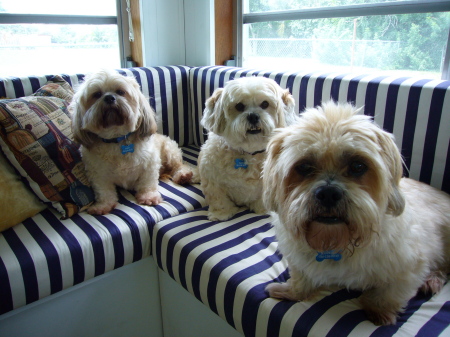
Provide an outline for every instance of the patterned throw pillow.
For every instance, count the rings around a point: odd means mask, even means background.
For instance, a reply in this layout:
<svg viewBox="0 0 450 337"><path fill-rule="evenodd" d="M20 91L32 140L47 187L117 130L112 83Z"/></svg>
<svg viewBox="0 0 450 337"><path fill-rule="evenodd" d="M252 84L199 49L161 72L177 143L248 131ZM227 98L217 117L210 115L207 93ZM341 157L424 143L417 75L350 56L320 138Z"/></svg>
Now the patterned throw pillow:
<svg viewBox="0 0 450 337"><path fill-rule="evenodd" d="M73 97L74 91L70 84L63 79L60 75L55 75L52 79L34 93L33 96L51 96L60 98L65 100L70 103Z"/></svg>
<svg viewBox="0 0 450 337"><path fill-rule="evenodd" d="M94 199L94 194L88 182L79 151L79 145L73 142L68 106L73 95L73 91L69 84L60 77L56 77L31 96L13 99L0 100L0 145L7 158L20 174L27 179L31 188L42 201L51 203L65 218L69 217L86 208Z"/></svg>

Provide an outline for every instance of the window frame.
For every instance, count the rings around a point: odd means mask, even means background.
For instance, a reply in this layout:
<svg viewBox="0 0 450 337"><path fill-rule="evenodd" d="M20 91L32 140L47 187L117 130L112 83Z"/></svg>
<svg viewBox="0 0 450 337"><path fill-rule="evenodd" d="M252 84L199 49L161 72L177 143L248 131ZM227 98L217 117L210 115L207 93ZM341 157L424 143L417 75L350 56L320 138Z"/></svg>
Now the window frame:
<svg viewBox="0 0 450 337"><path fill-rule="evenodd" d="M130 48L129 30L127 10L120 0L116 0L117 16L85 15L52 14L21 14L0 12L0 24L62 24L66 25L77 24L108 25L114 24L117 25L118 31L117 30L118 36L120 55L120 67L125 68L127 64L127 58L130 54L131 46Z"/></svg>
<svg viewBox="0 0 450 337"><path fill-rule="evenodd" d="M236 66L242 66L243 52L243 28L245 24L264 22L292 20L302 20L345 17L364 16L423 13L434 12L445 12L450 11L450 0L404 1L349 5L325 7L306 8L298 10L289 10L265 12L244 13L244 0L235 0L237 5L236 8L236 42L235 46L236 52ZM441 80L450 80L450 28L449 30L446 51L443 63L441 75Z"/></svg>

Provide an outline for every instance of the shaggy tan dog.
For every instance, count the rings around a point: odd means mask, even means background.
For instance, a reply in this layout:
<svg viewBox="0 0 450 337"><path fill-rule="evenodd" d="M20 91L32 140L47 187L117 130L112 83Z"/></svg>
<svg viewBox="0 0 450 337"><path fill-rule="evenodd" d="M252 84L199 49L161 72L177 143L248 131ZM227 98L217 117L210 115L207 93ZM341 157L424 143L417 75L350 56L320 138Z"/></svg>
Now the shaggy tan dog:
<svg viewBox="0 0 450 337"><path fill-rule="evenodd" d="M208 219L213 220L227 220L239 211L241 206L245 206L257 213L266 213L261 197L262 189L261 173L266 154L265 150L270 136L275 128L286 126L295 119L294 106L294 100L288 90L283 90L274 80L260 77L245 77L230 81L222 88L216 89L211 97L207 100L202 120L202 125L209 130L208 139L201 149L198 163L201 185L209 207Z"/></svg>
<svg viewBox="0 0 450 337"><path fill-rule="evenodd" d="M172 176L173 182L182 184L190 182L192 175L191 170L183 164L181 151L176 142L163 135L157 134L157 127L154 114L147 99L143 95L137 82L133 77L125 77L114 71L103 70L88 77L74 96L72 104L74 140L82 144L81 151L87 174L95 193L96 202L87 209L90 214L107 214L116 206L118 199L116 186L131 190L135 190L137 202L141 204L156 205L163 201L157 189L159 178L168 175Z"/></svg>
<svg viewBox="0 0 450 337"><path fill-rule="evenodd" d="M267 208L273 212L275 229L279 244L279 249L288 262L291 278L285 283L274 283L266 287L271 297L298 300L310 299L323 287L336 286L363 291L360 301L369 319L379 325L395 324L398 314L420 287L425 292L437 293L445 283L450 261L450 196L423 183L402 177L402 160L392 136L375 125L368 116L358 115L356 109L347 104L328 103L316 109L309 109L302 114L299 123L278 131L269 144L268 157L264 167L264 201Z"/></svg>

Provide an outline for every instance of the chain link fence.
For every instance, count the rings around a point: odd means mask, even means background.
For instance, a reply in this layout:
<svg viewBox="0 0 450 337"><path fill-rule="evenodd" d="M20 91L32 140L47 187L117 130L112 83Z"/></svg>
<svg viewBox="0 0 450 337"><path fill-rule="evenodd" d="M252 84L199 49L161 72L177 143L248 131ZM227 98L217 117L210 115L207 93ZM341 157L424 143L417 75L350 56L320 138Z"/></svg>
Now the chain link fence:
<svg viewBox="0 0 450 337"><path fill-rule="evenodd" d="M300 61L311 60L325 64L340 66L348 66L389 69L394 67L396 61L400 55L400 42L396 41L364 40L346 40L324 39L295 39L249 38L245 46L244 53L244 58L250 58L254 60L256 58L291 58L293 62L296 59Z"/></svg>

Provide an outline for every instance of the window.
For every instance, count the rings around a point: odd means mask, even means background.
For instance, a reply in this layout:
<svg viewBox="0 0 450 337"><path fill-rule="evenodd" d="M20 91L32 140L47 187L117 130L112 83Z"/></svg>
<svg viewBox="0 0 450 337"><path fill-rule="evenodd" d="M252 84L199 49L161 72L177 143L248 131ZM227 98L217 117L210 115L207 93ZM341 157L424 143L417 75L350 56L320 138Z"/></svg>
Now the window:
<svg viewBox="0 0 450 337"><path fill-rule="evenodd" d="M242 29L238 37L238 64L245 67L266 68L283 71L304 71L377 73L401 76L416 76L432 78L448 78L449 53L447 43L449 39L450 15L450 1L434 0L427 1L339 0L243 0Z"/></svg>
<svg viewBox="0 0 450 337"><path fill-rule="evenodd" d="M49 0L0 0L0 66L0 76L21 76L33 74L37 75L61 73L86 73L102 67L120 68L123 64L123 43L121 39L121 12L120 1L112 0L83 0L71 1Z"/></svg>

